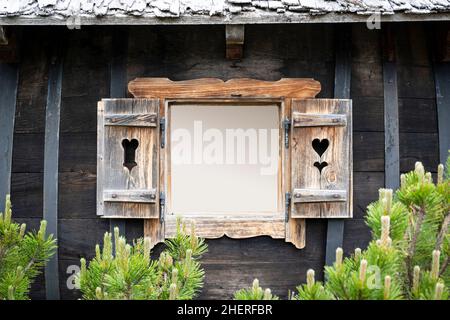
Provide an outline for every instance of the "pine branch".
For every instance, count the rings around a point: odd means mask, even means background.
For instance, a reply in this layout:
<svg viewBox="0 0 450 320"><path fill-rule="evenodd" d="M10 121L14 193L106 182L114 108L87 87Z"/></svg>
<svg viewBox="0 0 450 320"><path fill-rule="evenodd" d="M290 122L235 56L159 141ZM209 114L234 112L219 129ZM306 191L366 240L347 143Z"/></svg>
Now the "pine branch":
<svg viewBox="0 0 450 320"><path fill-rule="evenodd" d="M407 269L409 284L411 284L413 279L413 267L412 262L413 258L416 248L417 241L425 215L425 211L420 207L413 207L413 212L416 213L417 211L417 217L416 224L412 238L408 248L407 253L406 261Z"/></svg>
<svg viewBox="0 0 450 320"><path fill-rule="evenodd" d="M439 233L437 239L435 250L441 250L441 246L447 233L449 224L450 222L450 211L446 216L443 222Z"/></svg>

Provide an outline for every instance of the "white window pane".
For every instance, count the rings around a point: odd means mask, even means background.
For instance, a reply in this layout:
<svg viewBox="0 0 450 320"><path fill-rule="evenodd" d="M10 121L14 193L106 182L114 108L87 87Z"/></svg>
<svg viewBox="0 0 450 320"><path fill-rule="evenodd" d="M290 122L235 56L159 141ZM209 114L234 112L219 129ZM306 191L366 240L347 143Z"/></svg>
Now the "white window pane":
<svg viewBox="0 0 450 320"><path fill-rule="evenodd" d="M170 106L170 129L171 147L170 154L171 170L170 175L171 201L171 211L176 214L191 213L273 213L278 211L279 149L279 105L177 105Z"/></svg>

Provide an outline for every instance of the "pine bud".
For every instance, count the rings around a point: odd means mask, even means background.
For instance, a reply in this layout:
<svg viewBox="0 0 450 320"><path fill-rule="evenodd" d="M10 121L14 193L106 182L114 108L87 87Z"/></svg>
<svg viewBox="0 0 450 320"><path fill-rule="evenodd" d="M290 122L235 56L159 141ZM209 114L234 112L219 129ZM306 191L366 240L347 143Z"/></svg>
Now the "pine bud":
<svg viewBox="0 0 450 320"><path fill-rule="evenodd" d="M440 263L439 258L440 260L440 251L438 250L433 250L432 257L432 258L431 277L436 280L439 276L439 271Z"/></svg>
<svg viewBox="0 0 450 320"><path fill-rule="evenodd" d="M439 164L438 167L437 180L437 184L442 184L444 179L444 166L443 164Z"/></svg>
<svg viewBox="0 0 450 320"><path fill-rule="evenodd" d="M307 285L310 289L311 288L314 286L315 282L315 271L313 269L309 269L307 272Z"/></svg>
<svg viewBox="0 0 450 320"><path fill-rule="evenodd" d="M11 284L8 288L8 300L15 300L14 294L15 292L14 288Z"/></svg>
<svg viewBox="0 0 450 320"><path fill-rule="evenodd" d="M441 300L442 298L443 293L444 289L444 284L439 282L439 283L436 284L435 291L434 300Z"/></svg>
<svg viewBox="0 0 450 320"><path fill-rule="evenodd" d="M381 245L385 247L389 246L388 245L389 240L390 224L390 217L388 216L382 216L381 219L381 227L382 225L381 234Z"/></svg>
<svg viewBox="0 0 450 320"><path fill-rule="evenodd" d="M97 287L95 291L96 297L98 300L102 300L103 298L103 296L102 291L100 287Z"/></svg>
<svg viewBox="0 0 450 320"><path fill-rule="evenodd" d="M379 201L381 201L382 202L385 198L385 190L387 189L381 188L379 190Z"/></svg>
<svg viewBox="0 0 450 320"><path fill-rule="evenodd" d="M144 259L149 262L150 261L151 247L151 238L149 237L145 237L144 240Z"/></svg>
<svg viewBox="0 0 450 320"><path fill-rule="evenodd" d="M40 224L40 228L38 232L38 238L42 240L46 239L45 238L46 229L47 225L47 221L46 220L42 220Z"/></svg>
<svg viewBox="0 0 450 320"><path fill-rule="evenodd" d="M366 279L367 269L367 264L368 264L367 260L363 259L362 258L360 265L359 275L359 279L361 283L364 283Z"/></svg>
<svg viewBox="0 0 450 320"><path fill-rule="evenodd" d="M11 205L10 194L6 195L5 207L4 222L5 226L8 228L11 222L11 218L12 214Z"/></svg>
<svg viewBox="0 0 450 320"><path fill-rule="evenodd" d="M425 170L423 164L420 162L416 162L415 165L415 172L418 176L420 182L422 182L425 175Z"/></svg>
<svg viewBox="0 0 450 320"><path fill-rule="evenodd" d="M412 292L414 293L418 292L419 288L420 280L420 267L416 265L414 268L413 273L413 277Z"/></svg>
<svg viewBox="0 0 450 320"><path fill-rule="evenodd" d="M341 268L343 259L343 249L339 247L339 248L336 249L336 268L339 269Z"/></svg>
<svg viewBox="0 0 450 320"><path fill-rule="evenodd" d="M259 287L259 280L255 278L252 285L252 289L256 292Z"/></svg>
<svg viewBox="0 0 450 320"><path fill-rule="evenodd" d="M80 276L81 276L86 273L86 260L83 258L81 258L80 261L81 266L80 269Z"/></svg>
<svg viewBox="0 0 450 320"><path fill-rule="evenodd" d="M390 276L386 276L385 278L384 285L384 300L388 300L390 295L391 283L391 278Z"/></svg>
<svg viewBox="0 0 450 320"><path fill-rule="evenodd" d="M377 246L381 246L382 244L381 239L377 239L376 242Z"/></svg>
<svg viewBox="0 0 450 320"><path fill-rule="evenodd" d="M271 300L272 298L271 290L268 287L264 292L263 300Z"/></svg>
<svg viewBox="0 0 450 320"><path fill-rule="evenodd" d="M356 248L355 250L354 257L357 262L361 257L361 250L360 248Z"/></svg>
<svg viewBox="0 0 450 320"><path fill-rule="evenodd" d="M405 174L401 174L400 177L400 184L402 188L406 186L406 176Z"/></svg>
<svg viewBox="0 0 450 320"><path fill-rule="evenodd" d="M427 172L425 175L425 182L430 183L434 182L432 180L432 176L431 172Z"/></svg>
<svg viewBox="0 0 450 320"><path fill-rule="evenodd" d="M113 254L112 247L112 237L111 233L105 232L104 236L103 251L103 259L108 260L108 261L112 259ZM116 249L117 251L117 246Z"/></svg>
<svg viewBox="0 0 450 320"><path fill-rule="evenodd" d="M100 248L99 244L96 244L95 249L95 255L97 260L101 260L101 255Z"/></svg>
<svg viewBox="0 0 450 320"><path fill-rule="evenodd" d="M169 291L169 300L176 300L177 296L177 285L174 283L173 282L170 286Z"/></svg>
<svg viewBox="0 0 450 320"><path fill-rule="evenodd" d="M386 189L385 194L386 203L385 204L385 214L390 215L392 206L393 190L391 189Z"/></svg>
<svg viewBox="0 0 450 320"><path fill-rule="evenodd" d="M178 281L178 269L174 268L172 270L172 280L171 282L176 284Z"/></svg>
<svg viewBox="0 0 450 320"><path fill-rule="evenodd" d="M195 225L193 222L191 226L190 243L192 249L193 249L197 248L198 244L198 237L197 239L195 229Z"/></svg>
<svg viewBox="0 0 450 320"><path fill-rule="evenodd" d="M24 237L26 230L26 225L24 222L22 225L21 223L19 234L20 239L22 239Z"/></svg>

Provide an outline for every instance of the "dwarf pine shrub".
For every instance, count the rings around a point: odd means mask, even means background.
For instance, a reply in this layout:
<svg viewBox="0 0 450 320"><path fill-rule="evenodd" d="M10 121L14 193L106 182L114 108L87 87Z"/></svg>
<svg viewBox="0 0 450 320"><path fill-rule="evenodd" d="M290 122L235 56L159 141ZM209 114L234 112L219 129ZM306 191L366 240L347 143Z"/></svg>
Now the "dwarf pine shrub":
<svg viewBox="0 0 450 320"><path fill-rule="evenodd" d="M208 249L203 239L196 237L194 226L189 235L186 231L186 226L177 219L177 231L175 237L165 241L166 247L157 260L151 259L151 244L149 238L135 240L133 245L127 244L126 239L119 235L119 228L114 228L114 252L113 247L112 233L105 232L103 248L97 245L95 249L95 256L88 265L85 259L81 259L81 269L76 282L82 293L83 298L89 300L185 300L194 298L203 285L204 272L198 260Z"/></svg>
<svg viewBox="0 0 450 320"><path fill-rule="evenodd" d="M447 160L447 174L445 174L443 164L438 167L437 183L433 183L431 172L426 172L421 162L416 163L414 171L401 175L401 187L394 193L389 189L379 189L379 200L369 205L367 210L366 223L371 230L373 240L369 244L366 250L356 249L354 253L348 257L343 259L343 250L339 247L336 252L336 260L333 265L325 267L325 284L314 282L314 273L309 273L307 283L298 287L293 299L304 300L329 299L348 300L397 300L401 299L448 300L449 273L448 264L450 241L449 227L450 217L450 160Z"/></svg>
<svg viewBox="0 0 450 320"><path fill-rule="evenodd" d="M8 194L5 204L5 212L0 214L0 300L27 300L31 284L36 277L41 271L45 264L55 252L56 248L56 243L52 235L46 236L46 220L41 221L40 228L36 233L35 231L26 233L26 225L15 223L12 219L12 211L10 197Z"/></svg>

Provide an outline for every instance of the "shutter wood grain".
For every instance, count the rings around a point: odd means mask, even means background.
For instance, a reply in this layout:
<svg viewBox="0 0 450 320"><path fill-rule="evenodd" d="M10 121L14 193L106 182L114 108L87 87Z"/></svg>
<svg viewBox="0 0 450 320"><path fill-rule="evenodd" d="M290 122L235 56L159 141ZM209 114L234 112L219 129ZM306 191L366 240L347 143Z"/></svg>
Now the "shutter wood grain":
<svg viewBox="0 0 450 320"><path fill-rule="evenodd" d="M144 218L159 219L158 205L159 149L159 131L158 121L159 101L143 99L104 99L99 103L98 114L98 142L97 213L106 218ZM125 139L131 142L134 138L139 142L135 152L135 165L130 169L124 165L125 153L122 143ZM116 122L111 120L116 118Z"/></svg>
<svg viewBox="0 0 450 320"><path fill-rule="evenodd" d="M292 145L291 156L292 173L291 181L292 199L291 218L344 218L352 216L351 197L352 172L351 167L351 100L321 99L298 100L294 99L292 103L292 117L293 121L291 141ZM315 145L323 146L323 150L317 147L318 153L313 146L313 142L316 138L320 142ZM312 123L316 124L314 126L308 125Z"/></svg>

